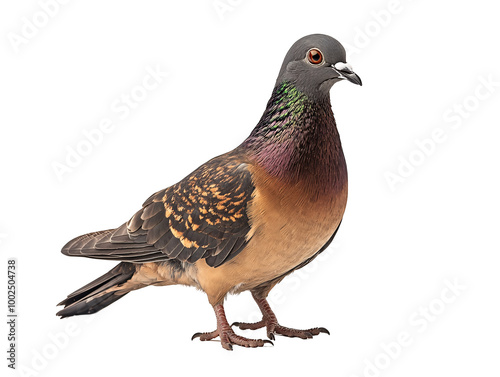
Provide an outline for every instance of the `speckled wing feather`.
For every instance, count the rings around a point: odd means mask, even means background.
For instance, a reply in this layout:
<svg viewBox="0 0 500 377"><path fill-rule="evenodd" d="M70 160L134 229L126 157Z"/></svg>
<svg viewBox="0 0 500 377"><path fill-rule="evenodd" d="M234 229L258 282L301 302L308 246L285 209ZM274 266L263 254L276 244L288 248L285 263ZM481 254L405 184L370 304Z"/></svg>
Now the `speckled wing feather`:
<svg viewBox="0 0 500 377"><path fill-rule="evenodd" d="M207 162L177 184L153 194L127 223L116 229L103 231L80 236L71 241L64 247L62 252L67 255L103 259L108 259L139 263L161 261L172 259L193 263L203 257L210 266L217 267L235 257L245 247L250 226L247 214L247 207L254 191L251 174L247 169L247 165L237 152L230 152Z"/></svg>

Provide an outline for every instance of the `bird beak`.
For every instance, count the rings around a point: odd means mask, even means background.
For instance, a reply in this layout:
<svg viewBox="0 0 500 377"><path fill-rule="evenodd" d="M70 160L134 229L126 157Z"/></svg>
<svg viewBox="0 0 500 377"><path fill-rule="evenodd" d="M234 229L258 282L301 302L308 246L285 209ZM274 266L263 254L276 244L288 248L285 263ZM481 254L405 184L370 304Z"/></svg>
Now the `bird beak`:
<svg viewBox="0 0 500 377"><path fill-rule="evenodd" d="M359 76L355 73L354 73L350 64L341 62L337 62L336 64L332 65L332 68L339 74L339 78L341 79L345 79L353 83L361 86L362 82Z"/></svg>

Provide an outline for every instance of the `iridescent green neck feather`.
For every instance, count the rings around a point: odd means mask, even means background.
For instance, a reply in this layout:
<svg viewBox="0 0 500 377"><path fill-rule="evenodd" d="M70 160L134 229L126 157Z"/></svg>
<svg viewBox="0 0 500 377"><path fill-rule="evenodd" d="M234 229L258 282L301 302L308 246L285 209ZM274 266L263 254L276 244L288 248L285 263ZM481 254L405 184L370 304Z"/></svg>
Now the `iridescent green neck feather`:
<svg viewBox="0 0 500 377"><path fill-rule="evenodd" d="M317 180L325 189L344 185L347 178L347 174L344 157L331 106L329 97L312 100L302 93L292 84L287 81L275 87L266 109L261 119L250 135L241 146L248 151L250 157L255 159L270 174L289 181L306 180Z"/></svg>

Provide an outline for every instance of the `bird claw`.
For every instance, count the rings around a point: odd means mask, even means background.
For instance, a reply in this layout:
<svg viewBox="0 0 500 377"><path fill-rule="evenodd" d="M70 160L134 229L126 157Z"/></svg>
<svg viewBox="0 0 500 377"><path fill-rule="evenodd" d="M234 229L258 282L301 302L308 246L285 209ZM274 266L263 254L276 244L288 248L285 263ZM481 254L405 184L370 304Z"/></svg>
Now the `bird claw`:
<svg viewBox="0 0 500 377"><path fill-rule="evenodd" d="M291 337L298 337L304 339L311 339L315 336L321 333L325 333L329 335L331 334L325 327L306 329L308 330L300 330L289 328L279 325L275 328L274 332L284 336Z"/></svg>
<svg viewBox="0 0 500 377"><path fill-rule="evenodd" d="M217 337L221 337L221 344L223 348L229 350L233 350L233 345L237 345L251 348L262 347L266 344L270 344L274 346L273 342L267 339L263 340L259 339L250 339L240 336L236 334L231 329L220 332L218 329L212 332L203 333L199 332L194 334L191 339L200 338L201 341L211 340Z"/></svg>
<svg viewBox="0 0 500 377"><path fill-rule="evenodd" d="M314 328L303 330L299 330L282 326L277 323L277 322L263 318L264 319L260 321L255 323L235 322L230 326L236 326L243 330L249 329L254 330L265 326L267 329L268 338L275 341L275 334L290 337L298 337L304 339L311 339L315 336L324 333L330 335L330 332L326 328L322 327Z"/></svg>
<svg viewBox="0 0 500 377"><path fill-rule="evenodd" d="M327 335L331 335L330 334L329 330L325 329L327 328L321 327L317 329L319 330L318 331L321 333L326 333Z"/></svg>
<svg viewBox="0 0 500 377"><path fill-rule="evenodd" d="M218 336L218 330L211 332L198 332L193 335L191 339L192 340L194 340L196 338L200 338L201 341L205 341L213 339Z"/></svg>
<svg viewBox="0 0 500 377"><path fill-rule="evenodd" d="M203 333L199 332L194 334L193 335L191 339L192 340L193 340L198 337L202 335L201 334Z"/></svg>

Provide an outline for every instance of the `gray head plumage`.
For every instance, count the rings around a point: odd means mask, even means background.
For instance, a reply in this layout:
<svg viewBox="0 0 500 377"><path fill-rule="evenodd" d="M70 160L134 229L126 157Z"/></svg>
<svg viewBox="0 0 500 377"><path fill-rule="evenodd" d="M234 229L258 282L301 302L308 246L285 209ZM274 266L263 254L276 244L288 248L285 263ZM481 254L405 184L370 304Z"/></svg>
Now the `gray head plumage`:
<svg viewBox="0 0 500 377"><path fill-rule="evenodd" d="M284 59L276 84L279 85L285 81L293 83L297 89L306 94L314 97L328 95L329 91L334 83L345 79L358 85L362 84L361 80L346 61L346 53L344 47L335 39L329 36L321 34L313 34L304 37L295 42L289 50Z"/></svg>

